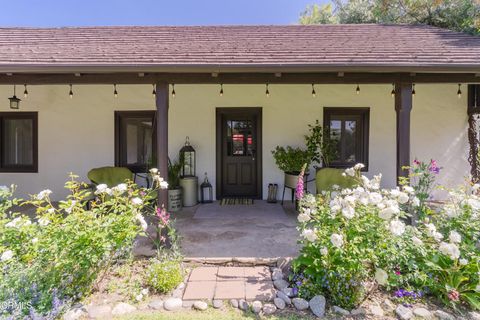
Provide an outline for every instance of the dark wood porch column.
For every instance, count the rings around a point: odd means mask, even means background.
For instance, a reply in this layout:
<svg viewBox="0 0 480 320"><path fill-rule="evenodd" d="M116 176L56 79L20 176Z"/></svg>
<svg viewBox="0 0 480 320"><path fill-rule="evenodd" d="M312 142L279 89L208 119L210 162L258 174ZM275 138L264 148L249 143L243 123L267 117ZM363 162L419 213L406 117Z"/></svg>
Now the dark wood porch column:
<svg viewBox="0 0 480 320"><path fill-rule="evenodd" d="M396 143L397 155L396 159L397 171L397 184L400 177L405 177L408 175L408 171L401 168L410 165L410 115L412 108L412 83L407 83L399 82L395 84L395 100L396 122Z"/></svg>
<svg viewBox="0 0 480 320"><path fill-rule="evenodd" d="M160 174L164 179L168 179L168 120L169 98L169 87L168 83L156 83L156 126L157 160L157 164ZM167 190L161 190L159 193L158 204L160 207L163 203L167 208L168 194Z"/></svg>

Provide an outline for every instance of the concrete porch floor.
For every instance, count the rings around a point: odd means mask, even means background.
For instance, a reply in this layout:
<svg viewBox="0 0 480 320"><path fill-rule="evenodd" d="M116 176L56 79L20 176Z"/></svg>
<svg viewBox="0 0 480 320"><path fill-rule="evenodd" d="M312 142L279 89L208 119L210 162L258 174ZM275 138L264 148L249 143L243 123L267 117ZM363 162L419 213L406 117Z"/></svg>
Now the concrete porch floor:
<svg viewBox="0 0 480 320"><path fill-rule="evenodd" d="M201 258L206 257L252 257L261 258L292 257L298 254L299 247L297 243L298 236L295 210L289 202L282 207L279 203L271 204L261 200L255 200L253 205L226 205L222 206L217 202L209 204L203 204L184 209L177 213L171 213L176 220L176 227L181 237L181 245L184 256Z"/></svg>

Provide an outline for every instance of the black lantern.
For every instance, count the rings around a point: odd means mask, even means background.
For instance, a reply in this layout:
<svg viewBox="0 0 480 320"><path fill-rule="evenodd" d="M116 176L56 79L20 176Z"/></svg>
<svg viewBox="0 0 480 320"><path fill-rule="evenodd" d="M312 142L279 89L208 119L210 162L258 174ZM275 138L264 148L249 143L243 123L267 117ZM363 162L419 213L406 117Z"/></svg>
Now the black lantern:
<svg viewBox="0 0 480 320"><path fill-rule="evenodd" d="M185 145L181 148L180 153L180 159L182 159L183 164L181 170L181 176L184 177L191 177L195 176L195 152L194 148L190 145L189 141L189 137L187 135Z"/></svg>
<svg viewBox="0 0 480 320"><path fill-rule="evenodd" d="M8 98L10 101L10 109L19 109L19 106L21 99L17 98L16 95L16 87L14 84L14 93L13 97Z"/></svg>
<svg viewBox="0 0 480 320"><path fill-rule="evenodd" d="M201 203L212 203L213 201L213 190L212 186L209 182L207 175L207 173L205 173L205 176L204 181L201 185L200 187L201 195Z"/></svg>

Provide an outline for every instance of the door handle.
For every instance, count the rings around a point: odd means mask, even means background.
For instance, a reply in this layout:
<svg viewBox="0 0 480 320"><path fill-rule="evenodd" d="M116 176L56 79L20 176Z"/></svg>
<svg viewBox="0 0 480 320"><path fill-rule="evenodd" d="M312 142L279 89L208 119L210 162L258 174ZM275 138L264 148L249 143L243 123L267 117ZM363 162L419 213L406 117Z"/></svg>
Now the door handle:
<svg viewBox="0 0 480 320"><path fill-rule="evenodd" d="M252 161L255 161L255 156L256 150L252 149L251 152L252 157Z"/></svg>

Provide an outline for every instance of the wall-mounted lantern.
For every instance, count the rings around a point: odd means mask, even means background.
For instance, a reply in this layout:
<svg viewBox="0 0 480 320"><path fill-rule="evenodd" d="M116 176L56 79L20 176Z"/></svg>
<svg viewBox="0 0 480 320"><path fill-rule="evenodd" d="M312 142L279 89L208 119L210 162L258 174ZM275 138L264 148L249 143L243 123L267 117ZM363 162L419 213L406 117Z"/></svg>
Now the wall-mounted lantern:
<svg viewBox="0 0 480 320"><path fill-rule="evenodd" d="M19 109L19 107L21 99L17 98L16 95L16 85L14 85L14 93L13 97L8 98L10 101L10 109L15 109L15 110Z"/></svg>

